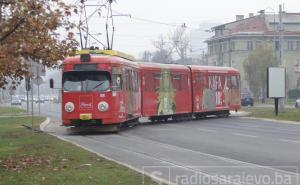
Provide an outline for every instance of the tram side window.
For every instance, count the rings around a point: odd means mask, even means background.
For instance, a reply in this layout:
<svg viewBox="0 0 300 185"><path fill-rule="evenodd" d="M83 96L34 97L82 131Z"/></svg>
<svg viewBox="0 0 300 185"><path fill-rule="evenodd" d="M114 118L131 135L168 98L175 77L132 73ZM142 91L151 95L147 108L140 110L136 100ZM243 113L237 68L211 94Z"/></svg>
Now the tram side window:
<svg viewBox="0 0 300 185"><path fill-rule="evenodd" d="M239 81L238 76L231 76L231 84L233 89L238 89L239 87Z"/></svg>
<svg viewBox="0 0 300 185"><path fill-rule="evenodd" d="M198 90L206 88L208 88L207 85L205 76L201 74L198 74L196 77L196 84L197 84L195 88Z"/></svg>
<svg viewBox="0 0 300 185"><path fill-rule="evenodd" d="M150 92L154 91L155 87L154 86L154 82L152 73L145 73L145 78L144 76L145 84L145 91Z"/></svg>
<svg viewBox="0 0 300 185"><path fill-rule="evenodd" d="M120 91L122 88L122 78L121 74L113 74L112 77L112 89L115 91Z"/></svg>
<svg viewBox="0 0 300 185"><path fill-rule="evenodd" d="M162 78L161 74L157 73L154 73L153 75L154 81L153 85L154 83L154 90L155 92L160 90L160 82Z"/></svg>
<svg viewBox="0 0 300 185"><path fill-rule="evenodd" d="M180 75L182 76L181 81L181 88L183 91L187 91L189 89L188 82L188 76L186 74L182 74L184 75Z"/></svg>
<svg viewBox="0 0 300 185"><path fill-rule="evenodd" d="M131 90L135 92L139 91L138 90L138 76L136 71L132 71L131 74Z"/></svg>
<svg viewBox="0 0 300 185"><path fill-rule="evenodd" d="M131 90L130 89L130 82L131 84L130 77L130 72L127 68L125 71L124 78L124 80L123 87L124 85L123 89L127 91Z"/></svg>
<svg viewBox="0 0 300 185"><path fill-rule="evenodd" d="M176 91L181 91L182 89L182 84L181 83L182 79L181 75L174 75L176 74L172 75L172 79L173 83L172 81L173 87Z"/></svg>
<svg viewBox="0 0 300 185"><path fill-rule="evenodd" d="M135 87L134 91L137 92L139 91L139 77L137 72L135 70L134 73L134 81Z"/></svg>

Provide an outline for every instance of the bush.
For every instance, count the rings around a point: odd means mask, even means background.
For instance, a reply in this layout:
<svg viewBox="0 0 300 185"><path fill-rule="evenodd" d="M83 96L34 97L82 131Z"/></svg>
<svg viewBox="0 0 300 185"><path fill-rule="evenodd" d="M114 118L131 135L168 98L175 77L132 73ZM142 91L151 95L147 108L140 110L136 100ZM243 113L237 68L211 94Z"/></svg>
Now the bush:
<svg viewBox="0 0 300 185"><path fill-rule="evenodd" d="M291 99L295 99L300 98L300 89L291 89L293 90L289 90L288 93L288 97Z"/></svg>

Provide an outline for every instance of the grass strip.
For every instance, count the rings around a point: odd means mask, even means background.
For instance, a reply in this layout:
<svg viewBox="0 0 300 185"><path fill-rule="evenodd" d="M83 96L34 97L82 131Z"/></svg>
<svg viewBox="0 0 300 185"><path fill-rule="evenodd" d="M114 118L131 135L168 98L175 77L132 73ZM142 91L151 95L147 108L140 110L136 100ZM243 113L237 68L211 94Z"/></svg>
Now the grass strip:
<svg viewBox="0 0 300 185"><path fill-rule="evenodd" d="M2 106L0 106L0 115L15 114L26 113L26 110L16 107Z"/></svg>
<svg viewBox="0 0 300 185"><path fill-rule="evenodd" d="M275 115L275 109L273 108L269 108L251 107L245 107L241 110L248 112L252 112L251 116L253 117L266 118L270 119L283 120L300 122L300 109L292 108L285 108L285 111L283 112L279 112L278 116Z"/></svg>
<svg viewBox="0 0 300 185"><path fill-rule="evenodd" d="M2 117L0 120L0 185L31 185L35 184L48 185L138 185L143 184L143 176L141 174L91 153L66 142L60 140L44 133L34 133L21 125L31 125L31 118L25 117ZM34 119L35 127L38 128L38 124L42 122L45 118L35 117ZM145 176L145 185L153 185L158 184Z"/></svg>

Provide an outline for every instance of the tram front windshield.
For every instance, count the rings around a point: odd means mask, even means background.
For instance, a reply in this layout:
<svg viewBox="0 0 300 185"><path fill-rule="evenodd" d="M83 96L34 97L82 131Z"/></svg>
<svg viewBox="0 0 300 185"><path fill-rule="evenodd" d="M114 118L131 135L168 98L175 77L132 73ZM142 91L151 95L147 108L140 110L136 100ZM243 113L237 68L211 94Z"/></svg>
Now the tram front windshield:
<svg viewBox="0 0 300 185"><path fill-rule="evenodd" d="M66 92L99 92L106 91L110 90L110 75L108 72L100 71L73 71L71 72L65 72L63 75L63 90Z"/></svg>

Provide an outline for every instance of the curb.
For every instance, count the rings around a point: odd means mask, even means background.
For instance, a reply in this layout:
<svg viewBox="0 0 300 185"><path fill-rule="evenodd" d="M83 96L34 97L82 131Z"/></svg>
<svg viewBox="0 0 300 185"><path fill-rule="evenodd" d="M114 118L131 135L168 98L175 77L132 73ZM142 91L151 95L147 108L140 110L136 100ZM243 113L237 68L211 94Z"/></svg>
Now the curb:
<svg viewBox="0 0 300 185"><path fill-rule="evenodd" d="M230 117L247 117L251 115L253 113L249 112L241 111L236 112L234 111L230 111Z"/></svg>
<svg viewBox="0 0 300 185"><path fill-rule="evenodd" d="M40 125L40 130L63 141L70 143L76 146L94 154L107 160L128 168L141 174L141 175L145 175L149 177L152 180L160 184L162 183L168 185L178 185L174 183L158 177L153 175L153 174L146 172L135 167L119 161L115 160L97 152L91 149L85 147L74 142L68 140L62 137L46 131L47 125L48 127L51 121L51 118L47 117L47 119L43 122Z"/></svg>
<svg viewBox="0 0 300 185"><path fill-rule="evenodd" d="M289 124L300 125L300 122L292 121L283 120L279 120L266 118L250 117L246 116L242 118L246 119L255 120L267 121L279 123L284 123Z"/></svg>
<svg viewBox="0 0 300 185"><path fill-rule="evenodd" d="M50 123L51 120L48 116L45 121L40 124L40 130L44 132L47 132L45 130L46 128Z"/></svg>

